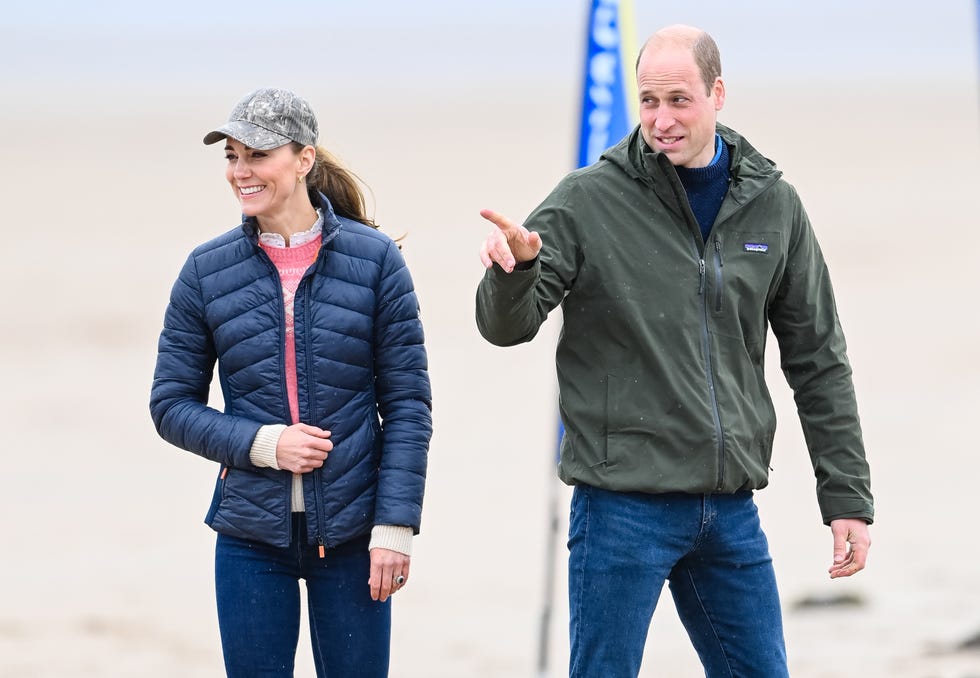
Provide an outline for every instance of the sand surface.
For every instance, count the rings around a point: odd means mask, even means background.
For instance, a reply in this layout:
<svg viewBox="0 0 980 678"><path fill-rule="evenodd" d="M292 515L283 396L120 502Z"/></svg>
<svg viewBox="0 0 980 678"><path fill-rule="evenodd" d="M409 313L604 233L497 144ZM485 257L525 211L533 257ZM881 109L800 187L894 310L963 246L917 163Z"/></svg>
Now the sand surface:
<svg viewBox="0 0 980 678"><path fill-rule="evenodd" d="M0 175L5 197L0 410L4 421L0 609L0 675L10 678L103 676L200 677L222 674L212 586L213 533L202 523L216 468L159 440L146 410L156 342L169 288L189 249L237 222L236 203L223 180L221 151L198 141L238 98L217 87L215 96L174 97L174 90L117 106L111 101L77 101L70 113L55 108L50 91L0 111L7 135ZM761 83L742 78L731 84L722 121L738 129L779 164L802 195L830 264L855 375L878 510L869 570L852 580L831 582L825 575L832 551L829 531L820 524L809 466L790 395L770 355L771 384L780 420L771 486L758 495L781 586L792 675L798 678L975 678L980 675L980 651L956 651L956 645L980 630L980 535L976 523L980 456L973 424L980 406L977 216L980 147L975 82L954 79L906 98L904 82ZM376 216L390 235L408 234L404 248L423 306L435 399L435 425L422 534L416 541L411 585L396 597L391 675L398 678L510 678L536 675L539 620L546 598L549 496L559 503L563 533L568 491L557 485L552 466L555 424L553 351L558 319L552 319L533 344L505 350L485 344L472 323L474 289L482 273L475 251L486 230L476 212L486 206L522 218L572 163L576 98L571 80L484 88L473 84L421 98L403 84L388 101L376 96L336 107L328 87L305 92L320 112L324 141L361 174L376 194ZM656 613L642 676L666 677L701 675L666 592ZM564 546L559 544L549 658L550 676L566 673ZM854 595L864 603L855 607L798 610L796 600ZM297 676L313 676L305 638L299 650Z"/></svg>

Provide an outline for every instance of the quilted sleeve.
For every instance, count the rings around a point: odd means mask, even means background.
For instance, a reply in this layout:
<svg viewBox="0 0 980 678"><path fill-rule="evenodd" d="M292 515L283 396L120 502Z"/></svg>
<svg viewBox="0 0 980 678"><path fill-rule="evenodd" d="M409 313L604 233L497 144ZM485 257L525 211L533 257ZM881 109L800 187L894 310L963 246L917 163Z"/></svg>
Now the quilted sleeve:
<svg viewBox="0 0 980 678"><path fill-rule="evenodd" d="M390 242L384 259L379 287L374 354L376 387L379 412L382 419L383 441L375 515L375 524L411 526L417 534L419 530L429 443L432 431L431 404L431 389L419 305L409 271L396 245Z"/></svg>
<svg viewBox="0 0 980 678"><path fill-rule="evenodd" d="M228 466L243 468L254 468L249 458L249 451L260 424L243 418L227 415L207 406L209 390L217 357L206 315L194 259L192 254L187 260L172 290L159 341L157 359L151 391L150 410L153 421L160 436L172 444Z"/></svg>

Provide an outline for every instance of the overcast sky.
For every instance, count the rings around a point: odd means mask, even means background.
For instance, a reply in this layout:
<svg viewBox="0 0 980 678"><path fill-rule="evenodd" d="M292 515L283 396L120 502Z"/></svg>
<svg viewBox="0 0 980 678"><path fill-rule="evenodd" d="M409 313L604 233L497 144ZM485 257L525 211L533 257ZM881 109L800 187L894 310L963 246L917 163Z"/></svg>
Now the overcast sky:
<svg viewBox="0 0 980 678"><path fill-rule="evenodd" d="M237 92L243 85L308 77L374 79L379 86L447 82L508 78L577 77L588 2L577 0L497 0L483 3L436 0L417 2L390 0L301 2L171 0L160 4L115 0L6 0L0 25L0 65L6 82L37 87L122 87L139 92L178 83L189 92L210 88L219 80ZM915 79L917 87L930 78L977 81L977 0L935 0L929 3L887 0L796 2L773 0L739 3L721 0L638 1L634 3L637 41L664 24L689 23L710 31L721 45L725 75L740 74L856 79L886 76Z"/></svg>

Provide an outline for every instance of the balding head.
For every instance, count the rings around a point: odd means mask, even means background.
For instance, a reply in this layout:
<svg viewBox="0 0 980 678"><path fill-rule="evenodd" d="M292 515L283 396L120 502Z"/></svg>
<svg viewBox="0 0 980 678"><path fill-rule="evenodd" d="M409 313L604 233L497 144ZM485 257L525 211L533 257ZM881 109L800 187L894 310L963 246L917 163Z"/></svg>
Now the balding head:
<svg viewBox="0 0 980 678"><path fill-rule="evenodd" d="M720 55L717 45L712 37L702 30L691 26L677 24L660 29L645 42L638 55L636 64L637 70L645 51L680 47L690 51L693 56L706 90L709 94L716 79L721 77L721 68Z"/></svg>

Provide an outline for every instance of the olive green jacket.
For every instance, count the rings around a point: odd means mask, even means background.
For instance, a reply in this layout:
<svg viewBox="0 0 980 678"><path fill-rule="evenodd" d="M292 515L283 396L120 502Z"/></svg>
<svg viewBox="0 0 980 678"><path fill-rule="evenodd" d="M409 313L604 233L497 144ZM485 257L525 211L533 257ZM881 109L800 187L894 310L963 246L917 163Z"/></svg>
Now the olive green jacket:
<svg viewBox="0 0 980 678"><path fill-rule="evenodd" d="M873 521L873 500L849 364L827 267L798 195L772 163L733 130L717 126L731 156L731 183L706 244L669 158L648 148L637 129L592 165L569 174L524 223L544 240L540 255L525 269L508 274L496 265L488 270L477 291L476 316L481 335L498 346L530 341L550 311L561 303L564 322L556 355L562 421L565 428L558 475L568 484L584 483L615 491L725 493L766 487L776 420L763 372L768 327L779 342L782 369L793 392L817 480L817 496L824 522L847 517Z"/></svg>

